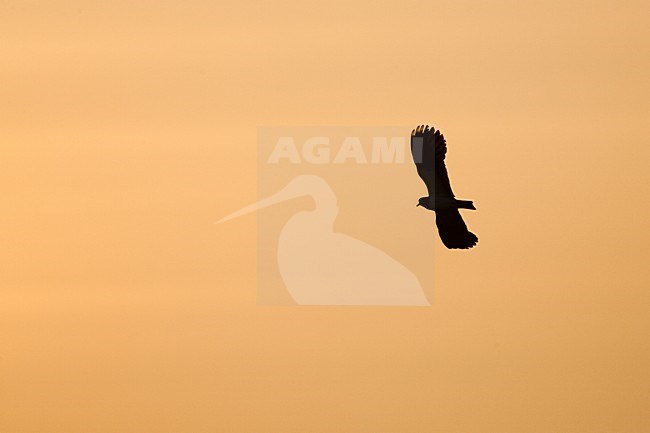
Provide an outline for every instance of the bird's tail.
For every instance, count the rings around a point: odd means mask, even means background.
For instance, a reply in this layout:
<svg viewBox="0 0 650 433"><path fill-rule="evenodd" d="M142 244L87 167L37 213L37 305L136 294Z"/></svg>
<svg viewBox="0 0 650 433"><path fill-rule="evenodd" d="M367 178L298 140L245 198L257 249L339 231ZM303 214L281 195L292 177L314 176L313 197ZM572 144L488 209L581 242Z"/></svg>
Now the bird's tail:
<svg viewBox="0 0 650 433"><path fill-rule="evenodd" d="M456 204L456 207L459 208L467 209L476 210L472 201L466 200L455 200Z"/></svg>

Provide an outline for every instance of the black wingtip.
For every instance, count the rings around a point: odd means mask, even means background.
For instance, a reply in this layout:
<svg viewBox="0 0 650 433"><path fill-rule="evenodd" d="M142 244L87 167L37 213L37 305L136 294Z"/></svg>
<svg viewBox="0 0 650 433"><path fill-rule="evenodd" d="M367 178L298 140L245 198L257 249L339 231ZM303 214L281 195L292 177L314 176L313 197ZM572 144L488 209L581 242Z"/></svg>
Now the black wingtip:
<svg viewBox="0 0 650 433"><path fill-rule="evenodd" d="M474 247L478 242L478 237L473 233L469 231L460 214L458 209L450 208L452 209L441 209L436 212L436 224L442 243L449 249L468 249Z"/></svg>
<svg viewBox="0 0 650 433"><path fill-rule="evenodd" d="M461 249L465 250L470 249L474 247L478 244L478 238L475 234L471 232L467 232L462 238L454 239L442 239L444 245L449 249Z"/></svg>

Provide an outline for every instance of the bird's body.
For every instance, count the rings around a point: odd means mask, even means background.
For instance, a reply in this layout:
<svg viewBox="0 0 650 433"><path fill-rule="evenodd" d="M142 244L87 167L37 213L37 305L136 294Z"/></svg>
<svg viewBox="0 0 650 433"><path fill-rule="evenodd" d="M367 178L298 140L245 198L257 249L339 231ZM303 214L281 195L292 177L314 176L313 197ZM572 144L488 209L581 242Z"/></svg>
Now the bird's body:
<svg viewBox="0 0 650 433"><path fill-rule="evenodd" d="M446 247L452 249L466 249L471 248L477 244L478 238L468 230L460 214L459 209L476 209L471 201L456 199L452 191L444 159L447 151L446 142L443 135L438 131L428 126L420 125L412 132L411 143L411 149L418 174L424 182L428 191L428 197L421 197L417 205L436 212L436 223L441 240Z"/></svg>

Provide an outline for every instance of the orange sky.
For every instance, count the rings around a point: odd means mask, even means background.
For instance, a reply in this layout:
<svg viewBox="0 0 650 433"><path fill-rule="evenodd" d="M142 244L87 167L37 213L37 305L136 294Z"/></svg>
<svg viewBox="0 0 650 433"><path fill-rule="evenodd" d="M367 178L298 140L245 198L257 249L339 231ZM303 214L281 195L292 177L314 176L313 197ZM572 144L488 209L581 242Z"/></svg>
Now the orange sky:
<svg viewBox="0 0 650 433"><path fill-rule="evenodd" d="M649 192L650 6L644 1L567 1L285 2L18 2L5 4L0 19L0 163L2 204L0 215L0 431L16 433L213 432L547 432L647 432L650 348L648 196ZM363 226L361 214L341 210L336 229L367 239L402 256L435 250L435 292L431 308L260 307L256 305L256 227L254 215L216 226L212 222L256 199L256 132L259 125L413 125L433 122L449 141L449 170L458 196L474 200L479 212L465 215L481 243L471 252L449 252L437 240L431 215L409 206L409 229L424 236L407 249L402 237L384 234L388 215ZM405 201L412 207L423 192L415 173L404 166ZM298 201L268 212L278 218L309 205ZM350 192L340 200L355 203Z"/></svg>

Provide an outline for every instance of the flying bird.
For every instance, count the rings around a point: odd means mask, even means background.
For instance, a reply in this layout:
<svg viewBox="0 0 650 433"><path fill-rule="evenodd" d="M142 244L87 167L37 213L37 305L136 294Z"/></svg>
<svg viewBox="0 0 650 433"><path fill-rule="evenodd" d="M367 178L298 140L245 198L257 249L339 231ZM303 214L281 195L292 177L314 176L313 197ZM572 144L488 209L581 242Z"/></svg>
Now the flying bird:
<svg viewBox="0 0 650 433"><path fill-rule="evenodd" d="M435 212L436 216L436 225L443 244L450 249L470 249L478 243L478 237L469 231L460 214L459 209L476 209L471 201L456 199L451 188L447 170L444 162L447 150L445 138L440 131L426 125L420 125L411 132L411 150L418 174L425 184L428 191L428 197L420 197L418 205Z"/></svg>

